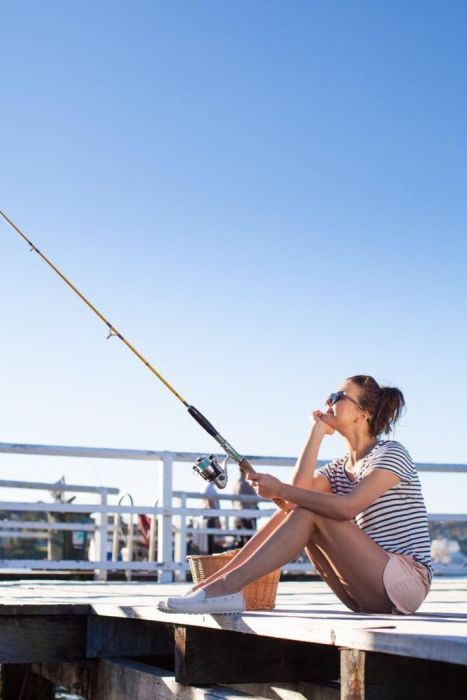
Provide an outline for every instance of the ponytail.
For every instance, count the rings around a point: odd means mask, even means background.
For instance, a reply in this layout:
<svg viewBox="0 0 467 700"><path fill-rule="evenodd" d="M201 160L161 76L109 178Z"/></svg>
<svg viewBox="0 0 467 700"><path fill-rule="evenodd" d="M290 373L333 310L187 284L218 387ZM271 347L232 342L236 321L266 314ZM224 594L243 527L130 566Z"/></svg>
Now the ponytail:
<svg viewBox="0 0 467 700"><path fill-rule="evenodd" d="M389 434L402 414L405 406L405 401L402 393L397 387L389 387L379 386L377 382L371 377L366 375L356 375L348 379L359 386L361 390L359 401L363 409L369 413L369 428L372 436L377 437L381 434Z"/></svg>
<svg viewBox="0 0 467 700"><path fill-rule="evenodd" d="M382 433L389 434L400 417L405 405L404 397L401 391L394 387L380 387L380 398L376 412L369 422L371 434L376 437Z"/></svg>

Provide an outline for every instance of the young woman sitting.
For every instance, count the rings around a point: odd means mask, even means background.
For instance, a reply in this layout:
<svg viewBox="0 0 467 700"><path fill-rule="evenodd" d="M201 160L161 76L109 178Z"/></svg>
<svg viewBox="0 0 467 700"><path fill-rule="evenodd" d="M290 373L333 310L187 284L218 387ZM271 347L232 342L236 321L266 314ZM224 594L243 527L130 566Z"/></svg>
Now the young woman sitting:
<svg viewBox="0 0 467 700"><path fill-rule="evenodd" d="M200 613L223 613L242 612L245 608L242 590L247 584L295 559L304 549L322 578L349 609L356 612L411 614L422 604L430 588L432 574L427 516L416 468L408 452L399 442L380 437L391 432L405 404L403 395L398 388L380 386L371 376L357 375L345 380L326 402L327 410L313 412L311 430L294 472L291 484L286 484L271 475L258 473L248 477L259 496L282 499L283 505L243 548L236 558L184 596L169 597L158 606L167 612ZM347 446L347 454L317 469L317 457L323 438L336 432L343 436Z"/></svg>

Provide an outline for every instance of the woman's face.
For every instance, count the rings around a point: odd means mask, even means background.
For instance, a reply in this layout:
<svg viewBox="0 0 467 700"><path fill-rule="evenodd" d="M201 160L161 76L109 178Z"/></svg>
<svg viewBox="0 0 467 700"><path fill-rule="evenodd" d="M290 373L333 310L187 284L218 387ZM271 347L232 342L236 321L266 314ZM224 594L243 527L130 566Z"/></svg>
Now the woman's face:
<svg viewBox="0 0 467 700"><path fill-rule="evenodd" d="M345 395L341 398L333 405L327 404L326 416L327 416L326 422L336 429L339 432L344 434L355 429L368 431L368 413L357 406L354 402L360 403L361 397L361 388L349 380L345 380L338 388L335 392L345 392Z"/></svg>

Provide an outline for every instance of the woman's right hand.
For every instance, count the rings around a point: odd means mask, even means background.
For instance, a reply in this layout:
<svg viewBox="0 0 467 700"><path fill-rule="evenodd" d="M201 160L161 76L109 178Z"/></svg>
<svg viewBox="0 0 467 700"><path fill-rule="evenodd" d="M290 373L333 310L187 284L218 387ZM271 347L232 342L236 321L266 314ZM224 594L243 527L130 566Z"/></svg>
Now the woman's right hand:
<svg viewBox="0 0 467 700"><path fill-rule="evenodd" d="M312 428L314 432L319 432L324 435L330 435L334 434L335 430L331 425L326 422L327 414L326 414L319 410L317 410L312 413L310 417L313 422L313 428Z"/></svg>

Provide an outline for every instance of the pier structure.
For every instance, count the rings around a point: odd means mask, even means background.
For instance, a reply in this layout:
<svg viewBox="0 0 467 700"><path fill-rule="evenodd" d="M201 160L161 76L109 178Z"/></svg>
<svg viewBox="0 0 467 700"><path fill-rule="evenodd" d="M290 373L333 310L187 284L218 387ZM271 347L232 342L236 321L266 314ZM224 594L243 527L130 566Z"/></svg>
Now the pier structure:
<svg viewBox="0 0 467 700"><path fill-rule="evenodd" d="M408 616L355 614L344 607L322 581L281 581L274 610L227 615L165 614L156 608L160 598L185 591L183 584L26 581L0 583L0 656L3 700L52 700L55 686L62 686L88 700L210 699L265 698L272 700L441 700L462 700L467 686L467 579L436 579L427 600L416 614Z"/></svg>

